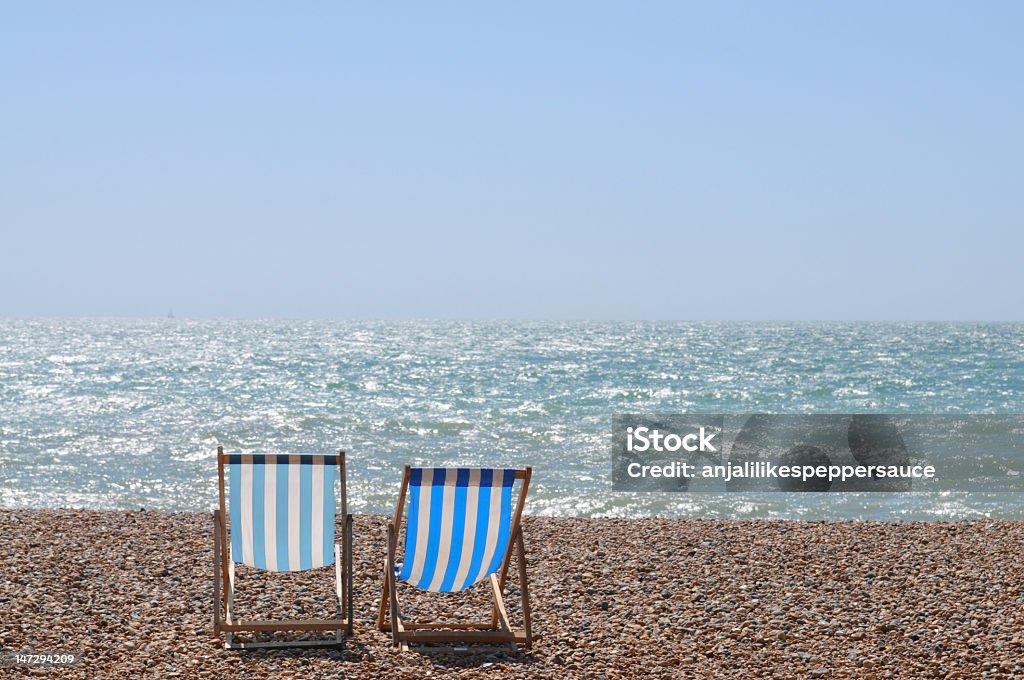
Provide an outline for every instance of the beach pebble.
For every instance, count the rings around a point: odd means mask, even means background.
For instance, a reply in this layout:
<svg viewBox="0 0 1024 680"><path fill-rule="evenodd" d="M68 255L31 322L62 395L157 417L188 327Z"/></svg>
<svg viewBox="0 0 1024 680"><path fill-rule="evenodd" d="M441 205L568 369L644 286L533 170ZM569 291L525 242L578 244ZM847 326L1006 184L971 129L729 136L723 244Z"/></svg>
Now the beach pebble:
<svg viewBox="0 0 1024 680"><path fill-rule="evenodd" d="M65 510L0 510L0 640L5 648L77 652L85 657L79 665L58 671L61 678L207 677L358 678L482 677L571 679L604 676L610 679L703 677L746 678L1024 677L1024 585L1011 575L1024 573L1024 527L1014 522L912 523L525 518L535 644L532 651L477 648L400 652L374 624L381 581L385 518L357 516L354 571L357 638L342 649L242 652L226 650L212 635L212 548L209 514L151 512L113 513ZM238 616L331 616L333 571L267 575L239 567ZM474 619L491 610L488 589L478 586L460 594L429 594L402 587L403 614L412 621L438 617ZM514 561L505 601L515 626L521 622Z"/></svg>

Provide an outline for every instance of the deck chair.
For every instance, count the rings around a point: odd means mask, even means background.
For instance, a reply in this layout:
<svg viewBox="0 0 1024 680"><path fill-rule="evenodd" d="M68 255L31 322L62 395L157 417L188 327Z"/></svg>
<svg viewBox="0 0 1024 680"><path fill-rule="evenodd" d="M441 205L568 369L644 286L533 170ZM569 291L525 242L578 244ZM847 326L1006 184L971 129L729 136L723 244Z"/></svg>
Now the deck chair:
<svg viewBox="0 0 1024 680"><path fill-rule="evenodd" d="M407 650L410 643L473 643L522 644L528 650L532 643L531 619L524 542L520 522L532 469L412 468L406 465L394 520L388 524L388 551L384 563L384 585L378 613L378 629L391 633L394 645ZM423 591L451 592L464 590L484 580L488 580L494 601L489 622L468 623L406 622L402 618L397 589L398 578ZM503 593L513 549L517 552L523 623L522 631L513 630L504 604ZM396 562L397 543L407 496L409 502L402 564ZM512 497L516 480L522 481L513 512Z"/></svg>
<svg viewBox="0 0 1024 680"><path fill-rule="evenodd" d="M297 646L335 645L344 643L344 635L352 635L352 516L347 511L345 456L344 449L336 455L297 455L227 454L218 446L219 508L214 511L214 636L226 633L225 646L230 649ZM331 619L287 620L241 620L234 617L235 563L271 572L308 570L334 564L336 617ZM274 631L315 631L334 632L334 637L312 640L254 642L237 642L233 635L239 632L270 632ZM341 547L335 543L335 481L340 479L343 532ZM229 505L230 543L226 532L225 511L225 466L229 467Z"/></svg>

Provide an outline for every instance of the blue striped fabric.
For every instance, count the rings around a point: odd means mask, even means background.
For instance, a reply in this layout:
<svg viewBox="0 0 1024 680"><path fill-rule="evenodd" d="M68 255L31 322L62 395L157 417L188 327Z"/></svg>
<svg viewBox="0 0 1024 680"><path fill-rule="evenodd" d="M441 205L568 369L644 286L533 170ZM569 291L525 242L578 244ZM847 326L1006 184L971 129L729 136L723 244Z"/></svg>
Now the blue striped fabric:
<svg viewBox="0 0 1024 680"><path fill-rule="evenodd" d="M298 571L330 565L334 563L335 482L337 478L336 456L233 454L228 457L229 511L231 556L234 562L269 571Z"/></svg>
<svg viewBox="0 0 1024 680"><path fill-rule="evenodd" d="M511 500L516 471L511 469L450 468L411 468L408 490L409 505L405 544L404 561L398 574L400 578L421 589L438 592L447 592L463 590L486 578L500 568L509 540L511 517Z"/></svg>

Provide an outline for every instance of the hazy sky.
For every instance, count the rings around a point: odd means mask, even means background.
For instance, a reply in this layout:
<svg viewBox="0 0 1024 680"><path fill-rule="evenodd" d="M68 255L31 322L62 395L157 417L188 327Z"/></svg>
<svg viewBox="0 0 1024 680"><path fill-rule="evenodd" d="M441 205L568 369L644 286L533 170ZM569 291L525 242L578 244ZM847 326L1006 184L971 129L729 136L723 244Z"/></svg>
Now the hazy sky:
<svg viewBox="0 0 1024 680"><path fill-rule="evenodd" d="M1024 319L1024 4L1017 2L707 2L698 3L161 3L3 3L0 27L0 316L164 315L171 308L179 317L809 319Z"/></svg>

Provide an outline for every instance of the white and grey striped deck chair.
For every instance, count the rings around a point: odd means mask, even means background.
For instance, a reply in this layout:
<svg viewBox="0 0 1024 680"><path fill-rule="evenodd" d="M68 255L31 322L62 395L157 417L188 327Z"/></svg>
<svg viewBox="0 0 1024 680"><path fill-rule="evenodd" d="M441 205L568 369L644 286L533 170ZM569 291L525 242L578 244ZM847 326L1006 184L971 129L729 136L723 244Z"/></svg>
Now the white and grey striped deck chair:
<svg viewBox="0 0 1024 680"><path fill-rule="evenodd" d="M343 644L345 635L352 635L352 515L347 513L345 450L330 455L227 454L218 446L219 509L214 511L215 530L214 635L226 634L226 647L233 648L332 645ZM334 565L336 617L332 619L274 620L241 620L234 616L236 563L270 572L301 571ZM313 631L334 632L332 637L314 640L238 642L233 635L240 632L253 633L276 631ZM335 544L335 486L340 481L343 535L341 545ZM229 494L225 495L225 465L228 469ZM224 519L226 513L230 527L230 541Z"/></svg>
<svg viewBox="0 0 1024 680"><path fill-rule="evenodd" d="M406 466L394 520L388 526L388 551L385 561L384 585L378 615L378 629L391 633L395 645L407 650L410 643L513 643L531 647L532 637L524 542L520 523L532 469L416 468ZM494 598L490 621L477 623L407 622L402 619L397 589L399 579L421 590L437 592L451 592L464 590L482 581L488 581ZM522 630L513 630L504 602L503 593L513 551L517 552L523 623ZM409 503L402 563L397 563L396 552L407 498ZM513 491L518 479L521 483L513 508Z"/></svg>

